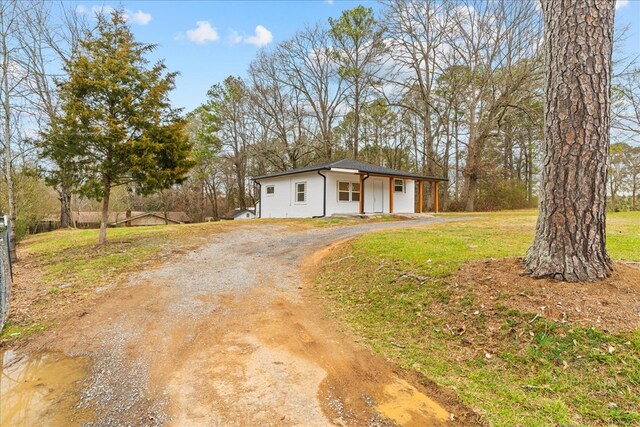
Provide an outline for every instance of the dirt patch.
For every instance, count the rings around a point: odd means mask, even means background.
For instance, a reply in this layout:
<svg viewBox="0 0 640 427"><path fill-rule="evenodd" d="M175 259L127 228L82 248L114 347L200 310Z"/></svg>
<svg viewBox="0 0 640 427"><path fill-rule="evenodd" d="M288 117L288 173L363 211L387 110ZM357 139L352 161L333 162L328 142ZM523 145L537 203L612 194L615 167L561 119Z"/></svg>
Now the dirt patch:
<svg viewBox="0 0 640 427"><path fill-rule="evenodd" d="M614 273L606 280L595 283L570 283L544 279L534 279L523 274L522 258L510 258L495 260L480 260L466 264L450 281L458 286L472 290L484 310L493 310L499 305L537 315L557 322L582 325L588 327L593 326L608 332L631 331L640 328L640 269L620 262L616 263Z"/></svg>
<svg viewBox="0 0 640 427"><path fill-rule="evenodd" d="M298 350L327 368L327 376L322 383L319 392L325 410L337 424L343 422L347 425L390 425L419 426L458 425L470 426L484 425L480 417L461 403L453 392L444 389L417 372L405 371L381 357L372 355L359 338L348 331L348 327L329 315L324 302L311 285L322 265L322 260L340 250L350 239L345 239L316 252L305 259L302 268L306 284L303 292L305 303L298 311L290 312L285 324L299 325L301 331L315 330L314 336L298 339L295 334L289 335L289 346L303 346Z"/></svg>

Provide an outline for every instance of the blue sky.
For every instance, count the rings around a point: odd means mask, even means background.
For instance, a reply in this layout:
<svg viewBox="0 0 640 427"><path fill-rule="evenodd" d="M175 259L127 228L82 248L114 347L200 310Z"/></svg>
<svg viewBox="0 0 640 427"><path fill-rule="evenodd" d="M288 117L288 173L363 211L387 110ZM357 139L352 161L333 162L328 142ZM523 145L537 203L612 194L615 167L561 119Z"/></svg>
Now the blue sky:
<svg viewBox="0 0 640 427"><path fill-rule="evenodd" d="M172 98L175 105L188 111L196 107L204 101L209 87L230 75L244 76L248 65L261 47L269 47L289 38L298 30L309 24L339 16L342 10L351 8L361 3L378 10L381 4L374 1L310 1L136 1L109 2L101 1L80 1L70 2L79 13L92 14L92 9L107 6L125 9L129 15L133 30L139 41L158 44L154 59L164 59L169 70L180 72ZM616 17L617 25L630 25L630 36L623 48L628 55L640 55L640 0L619 0Z"/></svg>
<svg viewBox="0 0 640 427"><path fill-rule="evenodd" d="M124 8L131 17L132 29L140 42L159 44L153 59L164 59L169 70L180 72L172 98L175 105L190 110L202 103L210 86L223 80L230 75L244 76L249 64L261 47L270 47L289 38L298 30L309 24L313 24L320 20L326 21L331 16L338 17L341 11L362 3L377 9L379 4L369 1L337 1L333 2L320 1L152 1L98 2L84 1L72 2L81 13L91 14L93 8L107 6ZM261 27L256 35L257 26Z"/></svg>

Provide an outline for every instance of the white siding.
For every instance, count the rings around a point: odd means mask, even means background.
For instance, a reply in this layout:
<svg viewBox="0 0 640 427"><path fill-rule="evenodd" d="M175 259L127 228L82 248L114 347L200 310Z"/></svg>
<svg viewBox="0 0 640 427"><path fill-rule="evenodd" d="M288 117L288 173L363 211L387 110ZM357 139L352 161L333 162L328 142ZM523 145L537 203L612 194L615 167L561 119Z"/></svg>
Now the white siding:
<svg viewBox="0 0 640 427"><path fill-rule="evenodd" d="M359 175L326 171L320 172L327 176L327 216L331 216L332 214L359 213L359 202L347 202L338 200L338 182L359 183Z"/></svg>
<svg viewBox="0 0 640 427"><path fill-rule="evenodd" d="M300 218L317 216L321 216L323 212L323 178L315 172L312 172L271 178L261 179L260 213L262 218ZM296 202L295 197L295 184L301 182L306 182L306 202ZM267 187L272 185L274 186L274 194L267 194Z"/></svg>
<svg viewBox="0 0 640 427"><path fill-rule="evenodd" d="M244 220L255 219L256 217L257 216L250 212L244 212L240 215L238 215L233 218L235 220Z"/></svg>
<svg viewBox="0 0 640 427"><path fill-rule="evenodd" d="M394 192L394 213L415 213L415 180L404 180L405 184L405 192Z"/></svg>
<svg viewBox="0 0 640 427"><path fill-rule="evenodd" d="M262 218L312 217L323 215L323 178L316 172L312 172L285 176L260 179L261 189L260 206ZM355 213L359 213L359 202L338 201L338 182L359 183L360 179L359 175L341 172L321 171L326 177L326 215ZM365 180L364 203L365 213L374 213L374 187L377 180L382 186L382 194L376 195L382 199L382 209L376 210L389 214L389 177L371 177ZM405 192L394 192L394 213L411 213L415 212L414 200L415 180L405 180ZM295 203L295 186L296 182L307 182L306 203ZM274 186L274 193L267 195L267 186Z"/></svg>

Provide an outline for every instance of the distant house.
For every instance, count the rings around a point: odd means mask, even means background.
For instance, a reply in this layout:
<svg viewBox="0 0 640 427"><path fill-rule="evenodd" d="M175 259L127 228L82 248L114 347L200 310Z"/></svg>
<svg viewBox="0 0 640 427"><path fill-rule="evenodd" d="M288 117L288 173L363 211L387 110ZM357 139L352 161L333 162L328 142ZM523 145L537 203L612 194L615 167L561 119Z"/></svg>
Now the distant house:
<svg viewBox="0 0 640 427"><path fill-rule="evenodd" d="M109 225L116 226L145 226L154 225L177 224L182 224L186 222L191 222L185 212L167 212L166 215L162 212L147 212L137 213L131 212L130 216L112 223Z"/></svg>
<svg viewBox="0 0 640 427"><path fill-rule="evenodd" d="M256 212L255 208L242 209L238 208L226 215L223 219L234 220L241 220L256 219Z"/></svg>
<svg viewBox="0 0 640 427"><path fill-rule="evenodd" d="M185 211L176 211L166 212L166 219L164 212L152 211L129 211L119 212L109 212L108 221L109 226L137 226L156 225L189 223L191 220ZM72 218L73 224L78 228L99 228L102 215L101 211L86 211L84 212L72 212Z"/></svg>
<svg viewBox="0 0 640 427"><path fill-rule="evenodd" d="M392 169L358 161L345 159L256 177L253 179L260 187L260 199L258 217L263 218L307 217L321 217L336 214L391 213L409 213L422 212L423 183L428 182L437 191L438 183L448 179L425 176L409 172ZM434 211L438 212L438 201L436 196Z"/></svg>

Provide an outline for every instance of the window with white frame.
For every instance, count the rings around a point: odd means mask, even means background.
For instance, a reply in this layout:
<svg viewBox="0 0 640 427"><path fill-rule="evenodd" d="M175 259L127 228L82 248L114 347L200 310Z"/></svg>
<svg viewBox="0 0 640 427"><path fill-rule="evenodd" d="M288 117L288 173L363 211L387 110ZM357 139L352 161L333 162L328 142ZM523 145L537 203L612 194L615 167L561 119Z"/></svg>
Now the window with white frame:
<svg viewBox="0 0 640 427"><path fill-rule="evenodd" d="M338 182L338 202L359 202L361 193L360 188L360 183L354 182Z"/></svg>
<svg viewBox="0 0 640 427"><path fill-rule="evenodd" d="M305 203L306 201L306 182L298 182L296 183L295 184L295 199L296 203Z"/></svg>
<svg viewBox="0 0 640 427"><path fill-rule="evenodd" d="M274 195L275 191L275 186L273 185L268 185L270 186L266 186L266 194L269 195Z"/></svg>
<svg viewBox="0 0 640 427"><path fill-rule="evenodd" d="M402 179L394 179L394 192L404 192L405 190L405 181Z"/></svg>

